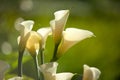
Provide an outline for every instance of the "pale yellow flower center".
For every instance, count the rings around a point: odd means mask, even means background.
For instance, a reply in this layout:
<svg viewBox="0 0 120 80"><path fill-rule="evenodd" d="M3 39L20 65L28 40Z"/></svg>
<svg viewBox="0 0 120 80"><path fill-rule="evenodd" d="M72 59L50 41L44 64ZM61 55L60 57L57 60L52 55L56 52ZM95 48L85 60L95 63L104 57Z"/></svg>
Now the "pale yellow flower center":
<svg viewBox="0 0 120 80"><path fill-rule="evenodd" d="M31 55L35 55L36 52L40 49L41 45L41 36L36 32L32 31L28 34L29 36L29 37L26 43L26 48L30 53Z"/></svg>

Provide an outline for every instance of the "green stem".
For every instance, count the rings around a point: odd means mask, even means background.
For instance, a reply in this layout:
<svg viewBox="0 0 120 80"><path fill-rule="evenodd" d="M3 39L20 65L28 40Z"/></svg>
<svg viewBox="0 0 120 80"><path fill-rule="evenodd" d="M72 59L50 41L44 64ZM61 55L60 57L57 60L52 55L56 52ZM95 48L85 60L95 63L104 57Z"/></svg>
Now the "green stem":
<svg viewBox="0 0 120 80"><path fill-rule="evenodd" d="M23 52L19 52L18 63L18 76L22 77L22 64Z"/></svg>
<svg viewBox="0 0 120 80"><path fill-rule="evenodd" d="M41 65L44 64L44 52L43 54L44 49L41 49L40 52L40 60L41 58L40 62L41 60Z"/></svg>
<svg viewBox="0 0 120 80"><path fill-rule="evenodd" d="M40 49L42 50L39 50L40 54L40 65L44 64L44 49ZM43 80L44 80L44 76L42 72L40 71L39 70L40 74L40 79Z"/></svg>
<svg viewBox="0 0 120 80"><path fill-rule="evenodd" d="M33 56L34 61L36 70L37 78L37 80L41 80L40 77L39 66L37 56L35 56L37 55Z"/></svg>
<svg viewBox="0 0 120 80"><path fill-rule="evenodd" d="M58 59L56 55L57 55L57 52L59 44L56 44L54 48L54 51L53 56L51 60L51 62L56 61Z"/></svg>

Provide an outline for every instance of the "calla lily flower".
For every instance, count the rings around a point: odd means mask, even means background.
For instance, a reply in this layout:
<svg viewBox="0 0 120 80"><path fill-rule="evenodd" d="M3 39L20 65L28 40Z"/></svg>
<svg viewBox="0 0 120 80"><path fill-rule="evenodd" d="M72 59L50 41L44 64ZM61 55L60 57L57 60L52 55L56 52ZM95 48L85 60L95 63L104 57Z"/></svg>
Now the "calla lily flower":
<svg viewBox="0 0 120 80"><path fill-rule="evenodd" d="M100 70L94 67L89 67L88 65L84 65L84 69L83 80L98 80L99 77L101 73Z"/></svg>
<svg viewBox="0 0 120 80"><path fill-rule="evenodd" d="M57 62L50 62L52 63L47 63L40 66L40 68L44 76L44 79L47 80L71 80L71 78L75 75L73 74L68 72L64 73L56 73L58 64Z"/></svg>
<svg viewBox="0 0 120 80"><path fill-rule="evenodd" d="M63 36L62 40L58 49L57 56L58 57L62 56L62 54L66 52L66 51L77 43L87 38L89 38L95 35L90 31L86 30L85 30L74 28L68 28L64 31L63 32Z"/></svg>
<svg viewBox="0 0 120 80"><path fill-rule="evenodd" d="M42 47L42 38L40 34L34 31L32 31L33 26L34 22L35 21L28 20L26 21L24 21L19 24L21 25L15 28L19 31L20 31L20 36L18 37L19 51L18 66L18 76L22 77L22 60L23 54L25 49L27 49L29 53L30 53L33 58L35 62L36 68L36 73L38 78L39 78L38 63L38 61L37 56L39 51Z"/></svg>
<svg viewBox="0 0 120 80"><path fill-rule="evenodd" d="M69 15L69 10L59 10L61 11L57 11L53 14L55 15L55 19L51 21L50 22L50 26L51 24L53 38L55 42L55 46L54 55L52 61L54 61L58 59L60 57L70 48L77 43L85 39L93 36L94 35L91 31L85 30L74 28L67 28L64 32L64 29L67 19Z"/></svg>
<svg viewBox="0 0 120 80"><path fill-rule="evenodd" d="M35 48L36 44L33 44L37 42L35 41L39 41L42 43L39 45L39 49L41 44L41 47L45 48L43 47L45 47L45 43L49 33L51 32L51 28L41 28L36 31L38 32L32 31L31 31L33 27L34 21L30 20L26 20L28 21L23 21L23 22L19 24L22 25L15 28L19 31L20 31L21 34L18 38L18 42L20 49L24 49L27 48L29 52L29 49L30 51L32 50ZM30 49L30 45L31 46L31 50ZM32 46L34 45L34 47ZM38 51L38 48L37 49ZM33 51L32 52L33 54Z"/></svg>
<svg viewBox="0 0 120 80"><path fill-rule="evenodd" d="M57 11L53 14L55 15L55 19L51 21L50 20L50 24L52 29L53 38L55 42L55 44L59 44L62 36L62 32L64 29L64 27L66 23L69 13L69 10L59 10L61 11Z"/></svg>
<svg viewBox="0 0 120 80"><path fill-rule="evenodd" d="M45 28L41 28L36 31L41 35L42 39L42 47L44 50L45 46L46 40L48 36L51 32L51 28L49 27Z"/></svg>
<svg viewBox="0 0 120 80"><path fill-rule="evenodd" d="M41 44L42 42L41 35L34 31L30 31L27 35L29 36L26 43L26 48L32 56L37 55L39 51L40 48L41 50ZM36 55L36 53L37 53L37 54Z"/></svg>
<svg viewBox="0 0 120 80"><path fill-rule="evenodd" d="M4 75L5 71L9 68L9 65L3 61L0 60L0 80L3 80L4 79Z"/></svg>
<svg viewBox="0 0 120 80"><path fill-rule="evenodd" d="M26 21L21 22L19 26L16 26L16 29L20 32L20 36L18 37L19 51L22 52L26 49L25 48L26 42L28 38L27 34L31 31L33 27L34 21L30 20Z"/></svg>

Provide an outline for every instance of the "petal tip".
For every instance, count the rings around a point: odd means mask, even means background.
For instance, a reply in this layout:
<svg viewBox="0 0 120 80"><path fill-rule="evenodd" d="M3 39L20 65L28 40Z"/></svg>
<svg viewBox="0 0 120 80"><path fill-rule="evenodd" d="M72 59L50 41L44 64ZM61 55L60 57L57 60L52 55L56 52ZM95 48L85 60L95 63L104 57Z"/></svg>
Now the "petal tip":
<svg viewBox="0 0 120 80"><path fill-rule="evenodd" d="M55 16L55 20L59 20L63 18L64 17L66 17L67 18L69 14L69 10L58 10L60 11L56 11L54 14Z"/></svg>

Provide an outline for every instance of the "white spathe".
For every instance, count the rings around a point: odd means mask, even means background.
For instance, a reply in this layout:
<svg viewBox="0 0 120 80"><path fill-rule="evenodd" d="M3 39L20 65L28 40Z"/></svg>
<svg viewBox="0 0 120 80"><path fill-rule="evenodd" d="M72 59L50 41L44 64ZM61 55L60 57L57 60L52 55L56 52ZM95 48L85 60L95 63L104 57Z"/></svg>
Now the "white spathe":
<svg viewBox="0 0 120 80"><path fill-rule="evenodd" d="M87 65L82 66L84 67L83 80L98 80L99 77L101 73L100 70L94 67L90 67Z"/></svg>
<svg viewBox="0 0 120 80"><path fill-rule="evenodd" d="M58 44L60 41L62 36L62 32L64 29L64 27L66 23L67 19L69 15L69 10L59 10L61 11L57 11L54 13L55 19L51 21L50 20L50 25L52 29L53 38L56 44Z"/></svg>
<svg viewBox="0 0 120 80"><path fill-rule="evenodd" d="M17 40L19 47L19 51L22 52L25 50L26 42L28 38L28 36L25 36L32 30L34 22L35 21L29 20L25 21L22 22L18 24L21 24L17 26L16 25L16 29L20 32L20 36L18 36Z"/></svg>
<svg viewBox="0 0 120 80"><path fill-rule="evenodd" d="M44 50L45 46L46 40L48 36L51 32L51 28L49 27L45 27L47 28L41 28L36 31L41 35L42 39L42 47Z"/></svg>
<svg viewBox="0 0 120 80"><path fill-rule="evenodd" d="M75 75L73 74L68 72L62 73L56 73L58 64L57 62L50 62L52 63L47 63L40 66L40 68L44 76L44 79L47 80L71 80L71 78Z"/></svg>
<svg viewBox="0 0 120 80"><path fill-rule="evenodd" d="M5 71L9 68L9 64L5 63L5 62L0 60L0 80L3 80L4 79L4 75Z"/></svg>
<svg viewBox="0 0 120 80"><path fill-rule="evenodd" d="M74 75L73 73L68 72L66 73L60 73L56 74L56 80L71 80Z"/></svg>
<svg viewBox="0 0 120 80"><path fill-rule="evenodd" d="M61 20L61 19L66 20L69 14L69 10L60 10L58 11L57 11L54 13L55 17L56 22L57 21ZM63 19L63 18L64 18L65 19Z"/></svg>
<svg viewBox="0 0 120 80"><path fill-rule="evenodd" d="M41 50L41 45L42 41L41 36L40 34L34 31L31 31L27 34L28 36L26 44L26 48L32 56L37 55L39 50L40 48ZM36 53L37 53L37 54L36 55Z"/></svg>
<svg viewBox="0 0 120 80"><path fill-rule="evenodd" d="M28 21L24 21L20 23L20 26L16 26L16 28L19 32L20 30L20 32L23 36L24 33L24 36L30 31L32 30L34 23L34 21L30 20L26 20Z"/></svg>
<svg viewBox="0 0 120 80"><path fill-rule="evenodd" d="M87 38L89 38L95 35L90 31L81 29L73 28L68 28L64 31L63 32L63 37L58 49L57 56L58 57L62 56L66 51L77 43Z"/></svg>
<svg viewBox="0 0 120 80"><path fill-rule="evenodd" d="M24 39L27 34L27 33L31 31L33 27L34 21L30 20L26 20L28 21L24 21L18 24L21 24L17 26L16 25L16 29L20 32L20 37L19 35L17 40L19 45L20 41L25 41L20 39Z"/></svg>

